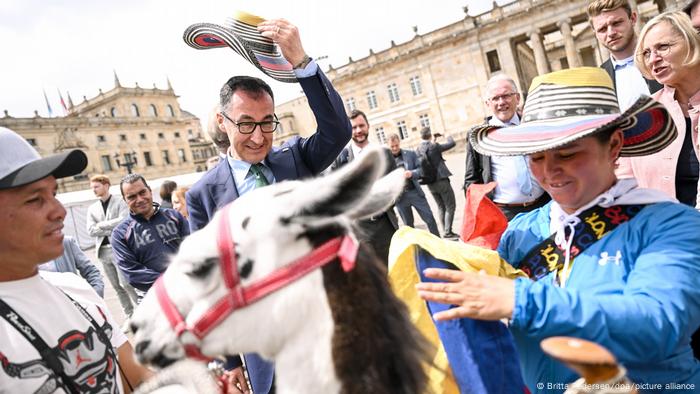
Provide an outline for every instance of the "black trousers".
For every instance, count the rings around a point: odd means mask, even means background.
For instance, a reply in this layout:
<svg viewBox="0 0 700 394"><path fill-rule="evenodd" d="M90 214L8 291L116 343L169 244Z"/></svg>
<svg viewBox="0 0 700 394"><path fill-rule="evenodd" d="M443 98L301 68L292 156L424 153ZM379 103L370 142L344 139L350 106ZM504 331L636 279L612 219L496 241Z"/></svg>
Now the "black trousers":
<svg viewBox="0 0 700 394"><path fill-rule="evenodd" d="M551 198L547 193L543 193L536 201L534 204L525 207L519 206L505 206L495 203L506 217L508 221L512 220L517 214L534 210L543 206L549 202Z"/></svg>
<svg viewBox="0 0 700 394"><path fill-rule="evenodd" d="M391 238L396 230L396 229L386 213L384 213L372 219L365 219L358 222L359 231L357 235L360 241L368 243L373 249L378 258L384 263L388 265L389 245L390 247Z"/></svg>

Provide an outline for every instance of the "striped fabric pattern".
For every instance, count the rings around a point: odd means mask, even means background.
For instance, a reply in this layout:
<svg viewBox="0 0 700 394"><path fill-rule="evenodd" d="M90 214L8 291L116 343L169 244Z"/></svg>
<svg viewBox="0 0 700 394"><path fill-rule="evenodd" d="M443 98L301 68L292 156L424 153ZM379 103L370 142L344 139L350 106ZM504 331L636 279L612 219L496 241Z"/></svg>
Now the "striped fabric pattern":
<svg viewBox="0 0 700 394"><path fill-rule="evenodd" d="M554 72L535 78L525 104L521 124L513 127L502 127L482 124L471 129L468 138L474 149L483 154L496 156L527 155L560 147L579 139L612 128L620 128L625 135L621 156L642 156L658 152L666 147L678 136L673 122L663 105L648 97L642 97L624 113L620 114L615 93L607 73L599 68L585 67Z"/></svg>
<svg viewBox="0 0 700 394"><path fill-rule="evenodd" d="M253 15L241 12L237 12L232 18L228 18L223 26L210 23L199 23L188 26L183 35L184 41L190 46L196 49L210 49L228 46L249 62L269 76L281 82L293 83L297 82L292 65L283 57L279 48L272 40L264 37L258 32L256 25L263 19Z"/></svg>

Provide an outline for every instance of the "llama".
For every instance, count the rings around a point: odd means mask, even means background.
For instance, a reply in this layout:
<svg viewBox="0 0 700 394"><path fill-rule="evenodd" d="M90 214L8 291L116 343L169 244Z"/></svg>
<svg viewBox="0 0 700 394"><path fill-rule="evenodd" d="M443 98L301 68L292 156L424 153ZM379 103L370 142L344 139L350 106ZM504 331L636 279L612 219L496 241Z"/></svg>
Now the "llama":
<svg viewBox="0 0 700 394"><path fill-rule="evenodd" d="M392 292L386 278L386 262L381 262L365 244L357 246L351 223L358 219L369 217L390 207L404 188L403 171L395 171L380 179L386 165L382 149L372 149L347 166L327 176L306 181L283 182L250 192L219 211L209 225L185 239L166 272L144 299L132 318L136 354L140 361L163 366L189 355L207 358L221 355L255 352L275 363L277 392L285 393L422 393L427 383L423 365L429 363L424 340L410 322L405 306ZM309 254L327 248L340 254L332 254L319 269L297 268L310 261ZM260 284L271 278L290 277L294 280ZM257 298L269 286L275 290ZM226 249L216 244L231 243Z"/></svg>

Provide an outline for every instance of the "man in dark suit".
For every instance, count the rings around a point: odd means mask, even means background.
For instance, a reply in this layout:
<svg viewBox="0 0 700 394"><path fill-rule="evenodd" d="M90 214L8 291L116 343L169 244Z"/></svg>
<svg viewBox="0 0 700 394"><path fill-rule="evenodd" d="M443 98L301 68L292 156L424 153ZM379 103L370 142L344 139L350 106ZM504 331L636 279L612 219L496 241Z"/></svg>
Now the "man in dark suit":
<svg viewBox="0 0 700 394"><path fill-rule="evenodd" d="M426 224L430 232L439 237L440 235L434 217L424 193L418 181L421 176L421 171L418 157L414 151L401 149L400 144L400 136L394 133L389 136L389 146L397 167L405 169L406 185L404 191L396 202L396 207L402 220L407 226L414 227L414 220L412 207L416 209L421 218Z"/></svg>
<svg viewBox="0 0 700 394"><path fill-rule="evenodd" d="M271 183L314 176L329 166L350 138L351 131L341 98L316 64L305 54L296 27L283 20L275 20L261 33L274 40L279 46L283 55L294 67L294 71L305 94L318 125L317 132L307 138L294 137L279 147L272 147L273 134L279 123L274 112L274 103L272 90L265 82L257 78L245 76L234 76L225 83L220 92L220 112L216 115L219 128L229 136L230 146L225 160L221 160L217 166L205 174L187 193L186 200L189 213L189 222L192 232L200 229L210 221L217 210L249 191ZM245 357L251 383L256 393L268 393L272 387L274 367L256 355L248 353ZM236 367L229 362L228 367Z"/></svg>
<svg viewBox="0 0 700 394"><path fill-rule="evenodd" d="M637 37L634 27L638 17L637 13L631 8L627 0L595 0L589 4L587 10L589 21L599 43L610 52L610 57L600 66L607 71L613 81L621 111L627 110L641 95L650 95L663 87L657 81L645 79L634 64L634 52L637 41Z"/></svg>
<svg viewBox="0 0 700 394"><path fill-rule="evenodd" d="M459 235L452 232L453 221L456 205L454 192L450 184L449 178L452 174L446 166L442 153L450 149L454 148L456 144L452 137L448 137L448 141L445 143L432 142L433 136L431 131L428 127L421 129L421 137L422 141L416 149L416 152L422 157L426 156L432 164L437 170L437 180L427 185L436 202L438 209L438 220L443 226L443 238L459 238ZM441 137L441 134L436 134L435 139Z"/></svg>
<svg viewBox="0 0 700 394"><path fill-rule="evenodd" d="M388 264L388 257L391 238L398 227L398 220L392 208L381 214L367 219L358 221L359 232L358 237L371 245L376 255L384 262ZM335 170L352 161L361 154L370 145L368 137L369 124L365 114L361 111L357 110L353 110L350 115L350 120L352 127L352 141L341 152L336 159L330 169ZM386 171L387 174L396 168L391 152L387 149L384 150L387 158L388 167Z"/></svg>

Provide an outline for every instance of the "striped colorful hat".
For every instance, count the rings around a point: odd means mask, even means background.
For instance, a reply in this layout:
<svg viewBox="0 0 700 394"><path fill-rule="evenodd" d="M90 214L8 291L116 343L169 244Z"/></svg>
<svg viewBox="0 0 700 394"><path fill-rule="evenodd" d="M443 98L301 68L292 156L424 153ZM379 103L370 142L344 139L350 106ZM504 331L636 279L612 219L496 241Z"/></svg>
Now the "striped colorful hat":
<svg viewBox="0 0 700 394"><path fill-rule="evenodd" d="M553 149L590 135L613 128L620 128L624 134L624 142L620 156L642 156L658 152L666 147L676 138L677 134L673 121L662 104L646 96L641 97L624 113L620 113L612 81L603 68L583 67L549 73L535 78L530 88L524 108L521 125L506 127L482 125L471 128L469 135L469 141L476 151L486 155L501 156L526 155Z"/></svg>
<svg viewBox="0 0 700 394"><path fill-rule="evenodd" d="M199 23L188 26L183 35L184 41L190 46L196 49L207 49L229 47L249 62L269 76L281 82L293 83L297 82L292 66L283 56L277 45L271 40L261 35L256 26L265 19L238 10L231 18L227 18L225 26L209 23Z"/></svg>

